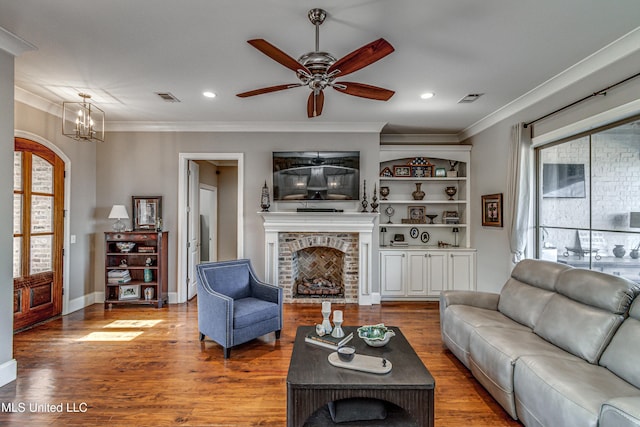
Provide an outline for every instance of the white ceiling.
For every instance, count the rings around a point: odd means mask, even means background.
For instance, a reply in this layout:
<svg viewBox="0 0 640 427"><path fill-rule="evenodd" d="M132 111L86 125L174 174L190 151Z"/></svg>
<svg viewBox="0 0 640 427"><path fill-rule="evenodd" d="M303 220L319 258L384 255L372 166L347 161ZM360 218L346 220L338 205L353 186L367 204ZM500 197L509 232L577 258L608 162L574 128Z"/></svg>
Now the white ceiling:
<svg viewBox="0 0 640 427"><path fill-rule="evenodd" d="M33 44L37 48L16 58L15 81L19 93L40 97L57 104L78 98L76 92L88 92L106 113L108 122L197 122L201 124L296 123L301 127L325 123L386 123L383 133L426 134L458 134L517 102L532 91L625 35L639 39L640 4L638 0L333 0L304 1L280 0L0 0L0 26ZM396 48L394 53L351 75L347 79L397 91L388 103L358 98L327 89L322 117L306 118L307 88L303 87L242 99L234 94L271 85L297 82L294 73L247 44L248 39L263 38L295 58L314 49L315 29L306 17L308 10L315 7L325 8L329 15L320 29L320 50L328 51L338 58L382 36ZM616 55L637 71L639 62L629 61L629 53L640 58L640 48L637 44ZM485 93L476 103L459 105L458 101L469 93ZM182 102L166 103L154 93L170 92ZM437 93L433 100L421 100L419 95L427 90ZM204 90L214 91L218 97L209 100L201 95Z"/></svg>

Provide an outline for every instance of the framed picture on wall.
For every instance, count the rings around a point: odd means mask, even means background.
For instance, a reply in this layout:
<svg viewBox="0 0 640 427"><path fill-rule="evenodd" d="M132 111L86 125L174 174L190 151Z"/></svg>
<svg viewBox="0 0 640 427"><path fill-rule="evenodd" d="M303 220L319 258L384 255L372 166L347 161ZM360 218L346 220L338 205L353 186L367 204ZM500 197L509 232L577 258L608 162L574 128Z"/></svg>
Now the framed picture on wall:
<svg viewBox="0 0 640 427"><path fill-rule="evenodd" d="M503 213L502 204L503 196L501 192L496 194L484 195L482 197L482 225L484 226L503 227Z"/></svg>
<svg viewBox="0 0 640 427"><path fill-rule="evenodd" d="M133 226L134 230L155 230L161 228L160 222L162 217L162 196L132 196Z"/></svg>

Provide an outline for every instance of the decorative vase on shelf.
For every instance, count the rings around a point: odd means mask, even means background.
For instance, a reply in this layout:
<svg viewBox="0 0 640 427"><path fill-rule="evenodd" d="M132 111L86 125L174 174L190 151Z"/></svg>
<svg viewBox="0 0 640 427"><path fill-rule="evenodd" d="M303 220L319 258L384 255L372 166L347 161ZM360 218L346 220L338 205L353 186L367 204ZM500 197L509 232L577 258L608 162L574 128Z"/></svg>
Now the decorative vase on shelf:
<svg viewBox="0 0 640 427"><path fill-rule="evenodd" d="M638 259L640 256L640 254L639 249L636 248L631 250L629 256L633 259Z"/></svg>
<svg viewBox="0 0 640 427"><path fill-rule="evenodd" d="M626 251L624 248L624 245L615 245L615 246L612 252L613 252L614 256L618 258L622 258L625 255Z"/></svg>
<svg viewBox="0 0 640 427"><path fill-rule="evenodd" d="M387 196L390 194L390 190L389 187L385 186L381 186L380 188L380 192L381 200L387 200Z"/></svg>
<svg viewBox="0 0 640 427"><path fill-rule="evenodd" d="M453 195L454 197L457 192L457 191L456 187L450 186L451 187L446 187L445 192L449 197L449 200L454 200Z"/></svg>
<svg viewBox="0 0 640 427"><path fill-rule="evenodd" d="M412 192L412 196L414 200L423 200L423 199L425 196L425 192L421 190L421 183L415 183L416 187L416 190Z"/></svg>

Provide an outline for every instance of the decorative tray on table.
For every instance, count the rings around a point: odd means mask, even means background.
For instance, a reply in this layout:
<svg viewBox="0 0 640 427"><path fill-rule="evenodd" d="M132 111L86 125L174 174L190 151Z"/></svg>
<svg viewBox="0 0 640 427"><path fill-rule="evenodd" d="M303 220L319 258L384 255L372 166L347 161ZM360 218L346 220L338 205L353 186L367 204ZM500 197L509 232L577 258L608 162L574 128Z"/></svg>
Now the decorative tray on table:
<svg viewBox="0 0 640 427"><path fill-rule="evenodd" d="M386 374L392 370L392 363L388 360L383 358L358 354L355 354L353 359L350 361L344 361L340 359L337 352L332 352L328 357L329 363L334 366L349 369L371 373L378 374Z"/></svg>

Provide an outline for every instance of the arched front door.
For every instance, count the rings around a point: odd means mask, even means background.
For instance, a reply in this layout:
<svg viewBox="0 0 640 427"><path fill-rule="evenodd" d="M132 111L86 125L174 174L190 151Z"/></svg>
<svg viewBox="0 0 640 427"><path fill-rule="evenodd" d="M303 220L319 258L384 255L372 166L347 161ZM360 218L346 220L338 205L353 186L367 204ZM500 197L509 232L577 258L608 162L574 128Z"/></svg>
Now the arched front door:
<svg viewBox="0 0 640 427"><path fill-rule="evenodd" d="M45 146L23 138L15 138L14 163L14 177L13 234L14 238L13 257L14 301L14 330L18 330L58 315L62 312L63 269L64 164L62 159Z"/></svg>

